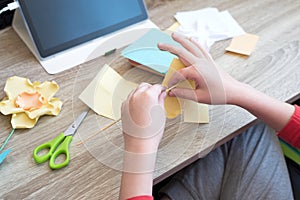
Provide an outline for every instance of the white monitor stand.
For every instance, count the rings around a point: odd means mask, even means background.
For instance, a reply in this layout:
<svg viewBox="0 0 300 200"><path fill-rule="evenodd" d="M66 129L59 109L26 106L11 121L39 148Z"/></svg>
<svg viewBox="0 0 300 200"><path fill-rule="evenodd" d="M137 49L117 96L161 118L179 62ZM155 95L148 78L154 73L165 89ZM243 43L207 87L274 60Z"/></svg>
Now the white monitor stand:
<svg viewBox="0 0 300 200"><path fill-rule="evenodd" d="M85 43L69 49L44 59L40 58L38 53L29 34L19 11L20 10L16 10L12 24L13 28L28 47L40 63L45 70L50 74L55 74L71 68L88 61L100 56L104 55L108 52L125 46L133 42L148 31L151 28L158 28L153 22L148 19L143 22L133 25L119 31L106 35Z"/></svg>

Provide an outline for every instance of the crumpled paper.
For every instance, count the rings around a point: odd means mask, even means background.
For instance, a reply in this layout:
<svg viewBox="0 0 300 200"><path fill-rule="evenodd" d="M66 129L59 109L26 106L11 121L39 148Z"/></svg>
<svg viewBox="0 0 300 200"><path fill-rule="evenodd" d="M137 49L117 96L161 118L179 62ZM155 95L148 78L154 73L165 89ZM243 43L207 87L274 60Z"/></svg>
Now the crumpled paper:
<svg viewBox="0 0 300 200"><path fill-rule="evenodd" d="M227 10L221 12L216 8L205 8L205 9L183 12L177 12L175 16L174 16L180 25L175 31L178 32L188 37L192 37L196 39L208 52L210 48L215 42L238 36L245 34L245 32L243 29L236 21Z"/></svg>

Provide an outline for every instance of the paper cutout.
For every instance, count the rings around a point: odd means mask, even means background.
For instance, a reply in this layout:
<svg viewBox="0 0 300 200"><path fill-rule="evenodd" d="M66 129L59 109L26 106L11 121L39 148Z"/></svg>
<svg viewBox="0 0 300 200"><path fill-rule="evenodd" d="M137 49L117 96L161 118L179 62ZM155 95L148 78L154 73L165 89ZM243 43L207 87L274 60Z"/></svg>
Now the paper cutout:
<svg viewBox="0 0 300 200"><path fill-rule="evenodd" d="M15 103L16 107L21 108L25 109L23 110L28 110L30 111L41 108L43 104L44 98L40 93L36 92L32 93L24 91L20 94L19 94L15 100Z"/></svg>
<svg viewBox="0 0 300 200"><path fill-rule="evenodd" d="M52 82L47 81L43 83L37 82L32 82L28 79L20 77L15 76L7 79L6 84L4 90L7 96L0 103L0 112L5 115L12 114L11 122L13 129L20 128L30 128L34 127L40 116L45 115L58 115L60 112L62 106L62 102L57 98L53 98L53 97L59 88L56 82L52 81ZM26 95L26 101L24 95L25 94L37 94L41 99L39 106L31 104L33 103L33 100L29 100L35 96Z"/></svg>
<svg viewBox="0 0 300 200"><path fill-rule="evenodd" d="M4 160L9 153L11 152L11 148L8 149L4 151L0 154L0 166Z"/></svg>
<svg viewBox="0 0 300 200"><path fill-rule="evenodd" d="M232 52L244 55L251 55L251 54L255 48L256 45L259 38L259 36L251 34L247 34L243 35L236 37L233 38L230 45L226 48L226 50Z"/></svg>
<svg viewBox="0 0 300 200"><path fill-rule="evenodd" d="M171 62L176 56L166 51L161 51L157 46L158 43L166 43L178 46L180 45L171 39L173 38L159 30L155 29L152 29L136 41L122 51L122 55L127 58L147 67L158 72L162 74L166 74Z"/></svg>
<svg viewBox="0 0 300 200"><path fill-rule="evenodd" d="M224 11L220 12L215 8L206 8L200 10L184 12L179 12L174 16L179 23L180 23L180 27L176 31L188 37L192 37L196 39L206 50L209 50L212 45L216 42L222 40L245 34L245 32L233 18L228 11Z"/></svg>
<svg viewBox="0 0 300 200"><path fill-rule="evenodd" d="M88 106L94 111L98 114L111 119L116 120L121 119L121 108L122 102L126 99L130 92L136 88L137 84L131 82L126 80L122 77L108 65L106 63L97 75L87 87L80 95L79 98Z"/></svg>
<svg viewBox="0 0 300 200"><path fill-rule="evenodd" d="M179 98L175 97L171 97L168 95L165 99L164 105L166 113L166 117L169 118L174 118L181 114L181 103ZM178 59L173 59L173 60L165 77L162 83L163 86L168 87L168 82L175 72L185 67L185 65ZM179 83L177 87L181 87L180 86ZM184 84L184 83L180 83L180 84ZM186 86L187 84L185 83ZM186 82L188 81L184 81ZM182 85L181 86L182 88Z"/></svg>
<svg viewBox="0 0 300 200"><path fill-rule="evenodd" d="M208 123L209 121L208 106L205 104L199 104L199 103L188 100L184 100L176 97L173 97L167 96L165 100L165 105L164 103L167 118L174 118L181 114L182 108L181 106L184 105L184 122L199 123ZM179 59L175 58L174 58L166 75L163 81L162 85L166 87L168 86L168 82L175 72L185 67L185 66ZM189 80L185 80L185 81L179 83L176 87L181 88L187 88L194 89L195 85L194 81Z"/></svg>

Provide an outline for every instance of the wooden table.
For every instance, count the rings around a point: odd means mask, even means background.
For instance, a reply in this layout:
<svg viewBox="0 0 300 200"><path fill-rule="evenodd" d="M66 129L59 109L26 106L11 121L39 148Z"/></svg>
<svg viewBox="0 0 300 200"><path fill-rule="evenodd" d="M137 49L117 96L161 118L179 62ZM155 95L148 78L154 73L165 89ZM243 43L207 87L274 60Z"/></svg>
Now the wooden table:
<svg viewBox="0 0 300 200"><path fill-rule="evenodd" d="M62 111L57 117L49 116L42 117L34 129L17 129L5 149L12 147L12 151L0 167L0 199L117 199L120 184L121 172L117 169L121 161L118 154L118 147L123 143L121 134L120 123L101 133L100 129L111 122L111 120L98 116L91 111L77 132L70 147L71 159L69 166L60 170L53 171L49 168L47 163L38 165L33 161L32 152L36 146L50 139L65 129L81 111L89 109L78 99L79 95L105 63L108 63L126 78L138 83L142 81L155 82L160 82L163 78L136 69L132 70L129 64L119 55L119 51L112 55L99 58L56 75L50 75L46 73L11 27L0 31L0 88L4 87L7 78L15 75L29 78L33 81L55 80L60 86L60 91L56 94L64 103ZM247 83L269 95L284 101L292 101L299 98L300 84L300 1L294 0L281 1L271 0L225 0L219 1L197 0L148 0L147 4L151 20L162 29L168 28L174 21L173 15L178 11L185 11L212 7L216 7L220 10L228 10L243 28L246 32L259 35L260 39L254 52L250 57L239 56L234 54L225 52L225 48L229 45L230 40L222 41L215 44L211 50L211 54L218 64L234 77L239 80ZM255 122L255 118L243 109L229 106L210 106L210 124L191 124L183 123L180 116L173 120L168 120L165 133L160 146L155 174L155 184L207 153L213 148L225 142ZM10 120L11 116L0 115L0 142L4 140L11 129ZM80 141L95 133L99 134L82 145L77 145ZM0 92L1 99L5 96L2 88ZM114 162L117 166L111 166Z"/></svg>

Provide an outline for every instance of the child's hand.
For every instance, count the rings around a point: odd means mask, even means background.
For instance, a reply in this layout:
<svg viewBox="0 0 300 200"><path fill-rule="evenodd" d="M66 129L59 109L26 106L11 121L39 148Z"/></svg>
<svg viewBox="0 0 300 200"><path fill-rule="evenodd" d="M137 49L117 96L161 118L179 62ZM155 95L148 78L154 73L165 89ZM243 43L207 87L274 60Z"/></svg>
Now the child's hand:
<svg viewBox="0 0 300 200"><path fill-rule="evenodd" d="M194 39L190 39L176 33L175 32L172 36L174 40L182 45L182 47L175 46L168 44L159 44L158 47L162 50L168 51L178 56L181 61L186 65L186 67L176 72L169 81L168 86L170 87L176 84L181 81L186 80L194 80L196 84L195 90L190 89L176 88L172 89L169 96L175 96L187 99L190 99L198 102L210 104L223 104L232 103L232 98L240 84L240 83L216 65L209 54L209 53L204 50Z"/></svg>
<svg viewBox="0 0 300 200"><path fill-rule="evenodd" d="M130 94L126 101L123 102L122 107L122 124L123 132L125 143L125 150L130 152L139 153L151 153L156 152L164 130L165 124L164 97L165 99L166 93L164 92L164 88L160 85L151 85L147 83L143 83L139 85L137 89Z"/></svg>

